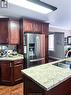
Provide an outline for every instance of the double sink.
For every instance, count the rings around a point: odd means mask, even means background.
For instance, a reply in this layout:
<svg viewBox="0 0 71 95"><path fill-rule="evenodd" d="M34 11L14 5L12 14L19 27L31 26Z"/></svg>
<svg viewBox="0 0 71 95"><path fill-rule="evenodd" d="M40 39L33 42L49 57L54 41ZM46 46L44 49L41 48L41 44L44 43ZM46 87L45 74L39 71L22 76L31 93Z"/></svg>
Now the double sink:
<svg viewBox="0 0 71 95"><path fill-rule="evenodd" d="M54 64L53 65L63 68L71 69L71 61L61 61L63 62L59 62Z"/></svg>

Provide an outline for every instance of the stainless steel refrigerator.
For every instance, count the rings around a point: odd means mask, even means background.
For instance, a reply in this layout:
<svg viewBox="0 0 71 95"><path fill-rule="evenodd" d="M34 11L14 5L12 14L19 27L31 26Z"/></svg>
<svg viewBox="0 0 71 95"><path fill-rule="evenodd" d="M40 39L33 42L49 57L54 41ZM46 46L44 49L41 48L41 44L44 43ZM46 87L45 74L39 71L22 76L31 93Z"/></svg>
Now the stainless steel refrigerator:
<svg viewBox="0 0 71 95"><path fill-rule="evenodd" d="M27 68L30 67L38 65L45 63L45 35L43 34L27 33L24 33L24 52L25 64Z"/></svg>

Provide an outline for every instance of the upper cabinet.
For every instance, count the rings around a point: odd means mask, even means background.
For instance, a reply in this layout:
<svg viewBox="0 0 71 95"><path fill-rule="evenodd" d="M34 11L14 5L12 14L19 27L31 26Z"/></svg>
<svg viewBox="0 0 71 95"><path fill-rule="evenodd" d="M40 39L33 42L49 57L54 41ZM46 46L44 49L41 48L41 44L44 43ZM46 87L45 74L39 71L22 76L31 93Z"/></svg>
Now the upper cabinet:
<svg viewBox="0 0 71 95"><path fill-rule="evenodd" d="M41 33L42 29L42 24L38 21L34 21L33 24L34 32L36 32Z"/></svg>
<svg viewBox="0 0 71 95"><path fill-rule="evenodd" d="M31 20L24 20L23 25L24 31L28 31L27 32L31 31L32 33L33 29L33 25Z"/></svg>
<svg viewBox="0 0 71 95"><path fill-rule="evenodd" d="M24 20L23 25L23 27L25 32L30 32L28 31L33 32L33 24L31 20Z"/></svg>
<svg viewBox="0 0 71 95"><path fill-rule="evenodd" d="M23 26L24 32L32 32L41 33L42 29L42 25L41 22L34 20L28 19L24 19L23 22Z"/></svg>
<svg viewBox="0 0 71 95"><path fill-rule="evenodd" d="M8 24L8 27L9 31L8 29L9 33L9 43L14 44L19 44L19 22L14 20L10 20Z"/></svg>
<svg viewBox="0 0 71 95"><path fill-rule="evenodd" d="M0 18L0 44L19 44L19 21L17 20L15 20L7 18Z"/></svg>
<svg viewBox="0 0 71 95"><path fill-rule="evenodd" d="M49 29L49 24L45 23L42 23L42 34L48 35L48 29L49 31L48 27Z"/></svg>

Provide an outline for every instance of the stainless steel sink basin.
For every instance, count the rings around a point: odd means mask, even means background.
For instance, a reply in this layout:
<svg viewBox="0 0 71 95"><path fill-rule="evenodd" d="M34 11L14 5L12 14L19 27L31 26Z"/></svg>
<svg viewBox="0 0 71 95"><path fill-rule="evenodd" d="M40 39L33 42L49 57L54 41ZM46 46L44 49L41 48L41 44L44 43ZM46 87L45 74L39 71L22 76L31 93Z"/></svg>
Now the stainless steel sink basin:
<svg viewBox="0 0 71 95"><path fill-rule="evenodd" d="M63 61L58 63L52 64L54 65L62 68L66 68L71 69L71 62L69 61Z"/></svg>

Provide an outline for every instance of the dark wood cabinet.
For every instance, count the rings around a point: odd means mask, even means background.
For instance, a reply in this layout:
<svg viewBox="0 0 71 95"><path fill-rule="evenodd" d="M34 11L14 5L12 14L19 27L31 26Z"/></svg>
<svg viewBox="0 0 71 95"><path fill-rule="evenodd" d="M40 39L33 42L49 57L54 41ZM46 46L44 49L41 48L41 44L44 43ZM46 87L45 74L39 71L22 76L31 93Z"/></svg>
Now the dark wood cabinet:
<svg viewBox="0 0 71 95"><path fill-rule="evenodd" d="M42 24L38 21L33 21L33 31L37 33L41 33L42 29Z"/></svg>
<svg viewBox="0 0 71 95"><path fill-rule="evenodd" d="M48 35L45 35L45 63L48 63Z"/></svg>
<svg viewBox="0 0 71 95"><path fill-rule="evenodd" d="M23 24L23 28L25 32L33 32L33 24L31 20L24 20Z"/></svg>
<svg viewBox="0 0 71 95"><path fill-rule="evenodd" d="M48 35L49 25L48 23L42 23L42 34Z"/></svg>
<svg viewBox="0 0 71 95"><path fill-rule="evenodd" d="M10 82L12 80L11 76L10 76L12 71L10 70L12 70L10 65L9 61L3 61L1 64L1 82Z"/></svg>
<svg viewBox="0 0 71 95"><path fill-rule="evenodd" d="M12 44L19 44L19 22L15 20L9 20L8 30L9 28L8 32L9 30L9 43Z"/></svg>
<svg viewBox="0 0 71 95"><path fill-rule="evenodd" d="M23 22L23 26L24 32L35 32L33 33L37 32L35 33L41 33L42 29L42 25L39 21L27 19L24 19Z"/></svg>
<svg viewBox="0 0 71 95"><path fill-rule="evenodd" d="M18 64L20 65L15 65L14 68L14 80L15 82L21 80L22 80L21 70L23 69L23 64Z"/></svg>
<svg viewBox="0 0 71 95"><path fill-rule="evenodd" d="M6 20L2 21L1 19L0 24L0 41L1 45L3 43L8 43L8 22Z"/></svg>
<svg viewBox="0 0 71 95"><path fill-rule="evenodd" d="M45 23L42 23L42 34L45 34L45 63L48 63L48 36L49 28L49 24Z"/></svg>
<svg viewBox="0 0 71 95"><path fill-rule="evenodd" d="M22 76L21 71L23 68L23 60L15 60L17 61L13 61L13 71L14 69L13 73L14 71L14 77L13 75L14 81L15 82L21 80L22 80Z"/></svg>
<svg viewBox="0 0 71 95"><path fill-rule="evenodd" d="M48 28L49 26L48 25L50 24L46 23L45 23L41 21L28 19L22 19L23 23L23 32L30 32L39 33L46 34L47 36L48 32Z"/></svg>
<svg viewBox="0 0 71 95"><path fill-rule="evenodd" d="M19 44L19 21L17 20L6 18L0 18L0 44Z"/></svg>
<svg viewBox="0 0 71 95"><path fill-rule="evenodd" d="M0 65L0 84L1 82L1 64ZM1 63L1 60L0 62Z"/></svg>
<svg viewBox="0 0 71 95"><path fill-rule="evenodd" d="M45 57L45 34L41 34L40 37L40 55L42 58Z"/></svg>
<svg viewBox="0 0 71 95"><path fill-rule="evenodd" d="M3 84L12 85L21 81L22 80L22 76L21 71L23 68L23 60L19 60L15 61L2 61L1 64L0 69L1 67L1 84Z"/></svg>

